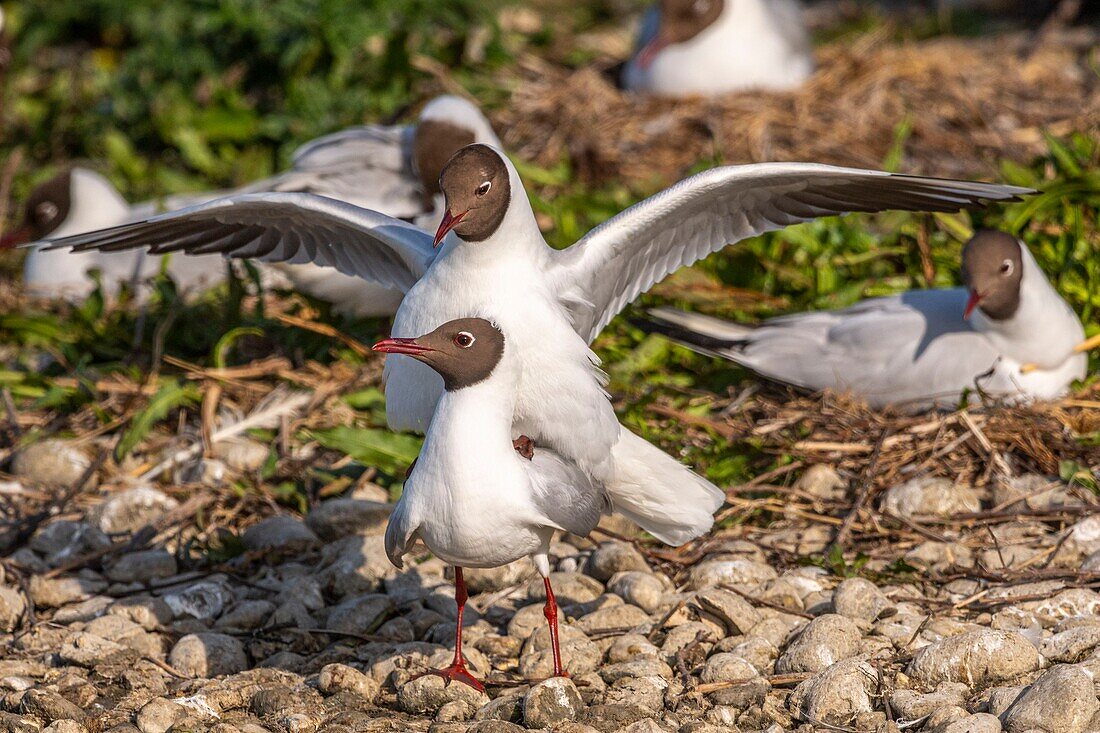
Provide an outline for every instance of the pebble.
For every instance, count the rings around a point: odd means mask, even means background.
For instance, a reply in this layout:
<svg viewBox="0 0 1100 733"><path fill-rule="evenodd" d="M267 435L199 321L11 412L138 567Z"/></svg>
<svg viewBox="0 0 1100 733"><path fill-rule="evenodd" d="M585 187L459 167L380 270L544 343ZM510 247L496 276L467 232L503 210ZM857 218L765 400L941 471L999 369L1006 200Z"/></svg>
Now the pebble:
<svg viewBox="0 0 1100 733"><path fill-rule="evenodd" d="M328 542L352 535L375 535L384 534L393 506L392 504L353 498L335 498L323 502L314 508L306 517L305 522L307 526L315 535Z"/></svg>
<svg viewBox="0 0 1100 733"><path fill-rule="evenodd" d="M847 484L833 467L827 464L816 464L807 468L795 483L795 488L800 490L818 499L831 500L842 500L846 494Z"/></svg>
<svg viewBox="0 0 1100 733"><path fill-rule="evenodd" d="M60 487L68 487L76 484L92 464L92 460L83 448L76 446L70 441L55 439L47 439L32 444L20 450L12 461L11 474L30 484ZM94 482L89 482L89 486L95 486Z"/></svg>
<svg viewBox="0 0 1100 733"><path fill-rule="evenodd" d="M631 571L649 572L649 568L642 554L631 544L619 541L607 541L596 548L589 557L586 567L586 572L599 581L606 582L617 573Z"/></svg>
<svg viewBox="0 0 1100 733"><path fill-rule="evenodd" d="M792 716L812 722L819 721L827 725L846 726L858 713L869 713L873 711L871 695L877 685L877 674L874 668L866 662L854 659L848 659L834 664L827 669L799 684L789 697L788 706Z"/></svg>
<svg viewBox="0 0 1100 733"><path fill-rule="evenodd" d="M275 515L250 526L245 531L242 537L242 543L250 550L263 550L275 548L292 548L315 545L319 542L317 535L299 520L287 515Z"/></svg>
<svg viewBox="0 0 1100 733"><path fill-rule="evenodd" d="M101 551L111 546L111 540L99 529L85 522L61 520L49 523L38 530L31 538L28 544L32 550L44 556L49 565L55 567L92 552Z"/></svg>
<svg viewBox="0 0 1100 733"><path fill-rule="evenodd" d="M535 572L529 560L523 559L495 568L472 568L464 570L464 578L470 595L476 595L482 593L494 593L522 583Z"/></svg>
<svg viewBox="0 0 1100 733"><path fill-rule="evenodd" d="M1002 729L1001 721L997 717L984 713L977 713L947 724L942 729L942 733L1000 733Z"/></svg>
<svg viewBox="0 0 1100 733"><path fill-rule="evenodd" d="M145 704L135 715L134 721L140 733L166 733L172 726L188 717L187 709L176 703L163 698L154 698Z"/></svg>
<svg viewBox="0 0 1100 733"><path fill-rule="evenodd" d="M1032 510L1042 510L1080 504L1079 500L1074 497L1060 480L1037 474L1023 474L1018 476L1000 477L994 482L992 498L995 506L1003 506L1005 510L1028 508Z"/></svg>
<svg viewBox="0 0 1100 733"><path fill-rule="evenodd" d="M1092 674L1079 666L1067 665L1057 665L1046 672L1019 696L1002 717L1004 728L1007 733L1024 733L1031 730L1047 731L1051 733L1083 733L1100 707L1097 698Z"/></svg>
<svg viewBox="0 0 1100 733"><path fill-rule="evenodd" d="M754 586L777 577L776 571L769 565L761 561L749 559L718 560L705 560L693 568L690 573L689 587L697 591L725 584Z"/></svg>
<svg viewBox="0 0 1100 733"><path fill-rule="evenodd" d="M661 607L666 590L665 586L655 574L643 571L623 571L615 574L609 579L607 589L620 597L627 603L640 607L648 613L653 614Z"/></svg>
<svg viewBox="0 0 1100 733"><path fill-rule="evenodd" d="M322 549L322 563L325 567L320 577L324 589L341 599L377 592L387 580L397 575L398 571L389 561L385 553L384 535L372 534L363 536L351 535L326 545Z"/></svg>
<svg viewBox="0 0 1100 733"><path fill-rule="evenodd" d="M271 602L264 600L244 600L235 604L221 615L215 624L215 628L222 629L247 630L253 630L261 627L274 611L276 607Z"/></svg>
<svg viewBox="0 0 1100 733"><path fill-rule="evenodd" d="M488 696L463 683L446 683L439 675L428 674L407 682L400 686L397 695L397 701L402 710L408 713L433 716L449 703L460 703L461 709L454 712L468 713L468 717L472 717L477 710L489 702Z"/></svg>
<svg viewBox="0 0 1100 733"><path fill-rule="evenodd" d="M55 608L72 603L88 600L92 596L104 591L107 587L107 583L100 578L93 576L69 576L53 578L47 578L38 574L31 576L29 584L29 595L36 607Z"/></svg>
<svg viewBox="0 0 1100 733"><path fill-rule="evenodd" d="M977 493L971 488L944 478L925 476L913 479L889 488L883 497L883 508L892 514L906 518L919 516L940 517L949 517L955 514L981 511L981 506Z"/></svg>
<svg viewBox="0 0 1100 733"><path fill-rule="evenodd" d="M718 621L725 629L727 635L740 635L747 634L761 619L760 613L750 604L740 596L732 592L718 589L706 591L698 594L695 599L702 612Z"/></svg>
<svg viewBox="0 0 1100 733"><path fill-rule="evenodd" d="M58 653L60 659L67 663L90 667L109 661L113 658L126 652L126 647L113 641L85 632L77 632L65 640Z"/></svg>
<svg viewBox="0 0 1100 733"><path fill-rule="evenodd" d="M87 728L77 721L68 719L54 721L42 729L42 733L87 733Z"/></svg>
<svg viewBox="0 0 1100 733"><path fill-rule="evenodd" d="M90 512L89 517L101 530L109 535L135 532L158 519L168 512L178 507L178 502L157 489L146 486L140 486L111 494L105 501Z"/></svg>
<svg viewBox="0 0 1100 733"><path fill-rule="evenodd" d="M574 720L583 707L581 696L573 682L569 678L554 677L534 685L524 697L522 706L524 723L529 728L544 728L556 725L565 721Z"/></svg>
<svg viewBox="0 0 1100 733"><path fill-rule="evenodd" d="M805 672L817 673L840 661L852 657L859 653L862 636L858 627L848 618L835 614L826 614L813 619L787 647L776 662L775 668L777 673L782 674Z"/></svg>
<svg viewBox="0 0 1100 733"><path fill-rule="evenodd" d="M352 692L369 701L373 701L379 693L379 684L371 677L358 670L343 664L335 663L327 665L321 669L318 678L318 688L323 694L330 695L340 692Z"/></svg>
<svg viewBox="0 0 1100 733"><path fill-rule="evenodd" d="M177 563L175 557L167 551L160 549L148 550L124 554L106 568L105 573L108 578L114 582L127 583L132 582L146 584L154 580L174 576L178 571Z"/></svg>
<svg viewBox="0 0 1100 733"><path fill-rule="evenodd" d="M947 681L964 683L971 686L983 686L1009 680L1039 668L1039 653L1035 646L1019 633L985 629L980 629L942 639L920 649L908 666L905 674L921 683L932 685Z"/></svg>
<svg viewBox="0 0 1100 733"><path fill-rule="evenodd" d="M39 689L31 689L24 693L18 705L18 712L27 715L33 715L48 722L68 719L82 722L86 717L84 712L81 708L55 692Z"/></svg>
<svg viewBox="0 0 1100 733"><path fill-rule="evenodd" d="M170 665L184 675L195 678L208 678L238 673L248 667L248 660L242 643L234 637L214 632L189 634L177 641L169 655L168 661Z"/></svg>
<svg viewBox="0 0 1100 733"><path fill-rule="evenodd" d="M630 629L647 625L650 621L649 615L639 607L624 603L619 605L605 607L588 614L578 620L575 625L579 629L587 634L601 633L613 629Z"/></svg>
<svg viewBox="0 0 1100 733"><path fill-rule="evenodd" d="M885 613L896 611L896 607L874 583L862 578L849 578L842 581L833 592L832 605L835 613L857 621L874 622Z"/></svg>
<svg viewBox="0 0 1100 733"><path fill-rule="evenodd" d="M1040 645L1040 652L1047 660L1052 662L1075 663L1081 661L1100 645L1100 625L1082 625L1059 632L1043 640Z"/></svg>
<svg viewBox="0 0 1100 733"><path fill-rule="evenodd" d="M226 586L219 582L208 580L188 585L178 590L165 594L162 599L176 618L186 616L201 620L212 620L220 616L226 606L233 601L234 595Z"/></svg>
<svg viewBox="0 0 1100 733"><path fill-rule="evenodd" d="M605 703L629 705L644 708L655 714L663 711L665 696L670 687L669 681L661 677L649 676L645 677L631 677L618 680L606 691L603 697Z"/></svg>
<svg viewBox="0 0 1100 733"><path fill-rule="evenodd" d="M19 625L26 609L26 603L22 594L15 589L5 586L0 586L0 632L8 633L14 631Z"/></svg>
<svg viewBox="0 0 1100 733"><path fill-rule="evenodd" d="M911 720L928 716L940 708L954 706L962 706L969 695L969 688L965 684L950 682L946 682L939 685L934 692L923 694L915 690L901 689L894 691L889 698L891 707L900 718Z"/></svg>
<svg viewBox="0 0 1100 733"><path fill-rule="evenodd" d="M597 670L602 660L603 653L599 646L587 638L584 632L572 625L559 626L560 648L563 665L571 675L579 675ZM545 679L553 673L553 662L548 630L544 627L534 631L525 642L521 652L518 671L526 679Z"/></svg>

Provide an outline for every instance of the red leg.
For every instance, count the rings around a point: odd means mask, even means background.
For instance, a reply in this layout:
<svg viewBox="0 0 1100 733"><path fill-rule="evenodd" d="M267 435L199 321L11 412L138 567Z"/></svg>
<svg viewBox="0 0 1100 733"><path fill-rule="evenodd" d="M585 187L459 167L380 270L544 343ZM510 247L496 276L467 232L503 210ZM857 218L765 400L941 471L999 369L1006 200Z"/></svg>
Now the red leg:
<svg viewBox="0 0 1100 733"><path fill-rule="evenodd" d="M448 681L458 681L466 684L484 693L484 685L471 674L466 666L462 650L463 617L464 607L468 597L466 586L464 582L462 568L455 566L455 597L457 608L457 623L455 637L455 651L453 660L450 666L442 670L432 670L425 674L434 674L442 677Z"/></svg>
<svg viewBox="0 0 1100 733"><path fill-rule="evenodd" d="M552 648L554 670L553 677L569 677L563 668L560 649L558 627L558 608L549 577L544 577L544 585L546 596L546 603L544 607L544 614L548 622Z"/></svg>

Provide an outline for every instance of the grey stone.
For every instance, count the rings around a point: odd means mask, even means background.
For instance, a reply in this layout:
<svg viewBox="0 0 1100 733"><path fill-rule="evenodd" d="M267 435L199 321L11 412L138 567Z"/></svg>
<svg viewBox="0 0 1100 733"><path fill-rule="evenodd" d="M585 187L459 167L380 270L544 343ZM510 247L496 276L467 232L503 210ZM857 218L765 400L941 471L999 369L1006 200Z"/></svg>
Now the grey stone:
<svg viewBox="0 0 1100 733"><path fill-rule="evenodd" d="M874 711L871 695L876 685L877 675L871 664L854 659L847 659L834 664L824 671L799 684L788 699L788 707L793 717L813 722L819 721L831 725L847 725L858 713L868 713Z"/></svg>
<svg viewBox="0 0 1100 733"><path fill-rule="evenodd" d="M15 589L0 585L0 632L11 632L17 628L26 610L26 604L22 594Z"/></svg>
<svg viewBox="0 0 1100 733"><path fill-rule="evenodd" d="M795 483L795 488L819 499L832 500L840 500L844 498L846 492L847 484L832 466L825 464L816 464L807 468Z"/></svg>
<svg viewBox="0 0 1100 733"><path fill-rule="evenodd" d="M942 729L942 733L1000 733L1002 729L1001 722L997 717L983 713L978 713L947 724Z"/></svg>
<svg viewBox="0 0 1100 733"><path fill-rule="evenodd" d="M125 653L126 647L113 641L85 632L76 632L65 641L59 651L59 657L65 662L88 667L92 667Z"/></svg>
<svg viewBox="0 0 1100 733"><path fill-rule="evenodd" d="M11 470L13 475L31 484L64 487L75 485L92 464L92 460L83 449L68 441L57 439L47 439L32 444L20 450L14 457Z"/></svg>
<svg viewBox="0 0 1100 733"><path fill-rule="evenodd" d="M178 570L176 559L173 555L161 548L124 554L107 567L105 573L110 580L122 583L148 583L153 580L174 576Z"/></svg>
<svg viewBox="0 0 1100 733"><path fill-rule="evenodd" d="M331 610L328 619L328 627L338 631L359 634L369 634L373 632L397 610L388 596L377 594L369 594L345 600Z"/></svg>
<svg viewBox="0 0 1100 733"><path fill-rule="evenodd" d="M606 683L611 684L624 678L645 677L659 677L667 680L672 678L673 674L671 667L663 661L656 659L642 659L629 661L606 665L598 671Z"/></svg>
<svg viewBox="0 0 1100 733"><path fill-rule="evenodd" d="M220 582L207 580L192 584L164 595L163 600L176 618L186 616L201 620L212 620L220 616L224 609L233 599L233 593Z"/></svg>
<svg viewBox="0 0 1100 733"><path fill-rule="evenodd" d="M292 547L309 546L319 542L317 535L298 519L285 515L276 515L264 519L246 529L242 537L242 541L247 548L257 550Z"/></svg>
<svg viewBox="0 0 1100 733"><path fill-rule="evenodd" d="M669 681L663 677L655 676L645 676L641 677L631 677L620 679L613 683L604 696L604 702L608 704L619 704L635 706L649 710L654 713L658 713L664 710L664 697L670 686Z"/></svg>
<svg viewBox="0 0 1100 733"><path fill-rule="evenodd" d="M402 684L398 690L397 699L399 706L406 712L419 715L436 715L447 703L456 702L462 703L471 718L476 711L489 702L488 695L460 682L447 684L440 676L428 674Z"/></svg>
<svg viewBox="0 0 1100 733"><path fill-rule="evenodd" d="M1081 667L1070 665L1058 665L1047 671L1020 696L1002 716L1002 722L1007 733L1023 733L1030 730L1038 730L1050 733L1083 733L1100 707L1097 701L1092 675Z"/></svg>
<svg viewBox="0 0 1100 733"><path fill-rule="evenodd" d="M1042 641L1040 645L1040 652L1047 660L1052 662L1075 663L1082 660L1100 645L1100 624L1089 626L1079 626L1062 631Z"/></svg>
<svg viewBox="0 0 1100 733"><path fill-rule="evenodd" d="M322 551L322 561L325 567L321 574L322 586L338 598L353 597L377 591L383 583L397 575L398 571L389 561L385 553L384 535L372 534L363 536L351 535L325 545Z"/></svg>
<svg viewBox="0 0 1100 733"><path fill-rule="evenodd" d="M579 675L596 670L602 659L602 650L581 631L572 625L561 625L559 629L561 658L566 671L573 675ZM534 631L525 642L521 652L519 664L519 674L526 679L545 679L553 673L552 652L548 630L544 627Z"/></svg>
<svg viewBox="0 0 1100 733"><path fill-rule="evenodd" d="M65 520L58 520L43 526L32 536L28 544L34 550L44 556L49 566L58 566L81 557L89 553L103 550L111 546L111 540L96 527L85 522Z"/></svg>
<svg viewBox="0 0 1100 733"><path fill-rule="evenodd" d="M631 544L619 541L607 541L596 548L589 557L586 569L587 573L601 582L606 582L617 573L631 571L639 571L648 572L649 568L640 552Z"/></svg>
<svg viewBox="0 0 1100 733"><path fill-rule="evenodd" d="M525 725L529 728L543 728L552 726L568 720L574 720L583 707L581 696L573 682L566 678L554 677L534 685L526 695L523 702L523 713Z"/></svg>
<svg viewBox="0 0 1100 733"><path fill-rule="evenodd" d="M624 634L614 638L607 654L609 663L615 663L629 661L640 658L658 658L661 651L644 636L639 634Z"/></svg>
<svg viewBox="0 0 1100 733"><path fill-rule="evenodd" d="M943 478L926 476L916 478L894 486L886 491L883 501L883 507L892 514L903 517L925 516L948 517L955 514L977 512L981 508L979 499L975 491L971 488Z"/></svg>
<svg viewBox="0 0 1100 733"><path fill-rule="evenodd" d="M243 645L236 638L218 633L207 633L189 634L181 638L171 650L168 661L174 669L190 677L205 678L234 674L248 668L248 662Z"/></svg>
<svg viewBox="0 0 1100 733"><path fill-rule="evenodd" d="M525 558L496 568L469 568L464 571L464 577L469 593L473 595L489 592L497 592L509 587L519 585L535 572L531 562Z"/></svg>
<svg viewBox="0 0 1100 733"><path fill-rule="evenodd" d="M79 707L55 692L39 689L31 689L24 693L19 703L19 712L26 715L33 715L48 722L65 719L84 721L86 717L85 713Z"/></svg>
<svg viewBox="0 0 1100 733"><path fill-rule="evenodd" d="M271 602L264 600L245 600L237 603L221 615L215 624L215 628L222 629L253 630L261 627L270 615L275 611L275 607Z"/></svg>
<svg viewBox="0 0 1100 733"><path fill-rule="evenodd" d="M327 665L321 669L318 678L318 688L323 694L330 695L340 692L352 692L371 702L377 697L379 690L379 684L370 676L344 664L335 663Z"/></svg>
<svg viewBox="0 0 1100 733"><path fill-rule="evenodd" d="M1056 478L1050 478L1037 474L1025 474L1017 476L999 476L993 486L993 502L995 506L1002 506L1006 509L1024 509L1040 510L1081 504L1067 489L1066 485Z"/></svg>
<svg viewBox="0 0 1100 733"><path fill-rule="evenodd" d="M132 533L153 522L178 506L178 502L156 489L145 485L111 494L104 502L93 509L89 516L99 529L108 534Z"/></svg>
<svg viewBox="0 0 1100 733"><path fill-rule="evenodd" d="M750 559L716 559L704 561L693 568L690 574L689 586L696 591L725 584L754 586L777 577L775 570L770 566L762 561Z"/></svg>
<svg viewBox="0 0 1100 733"><path fill-rule="evenodd" d="M314 508L306 517L305 523L317 536L326 541L333 541L353 534L370 535L383 534L393 508L391 504L352 498L335 498L324 502Z"/></svg>
<svg viewBox="0 0 1100 733"><path fill-rule="evenodd" d="M32 575L29 584L29 592L31 599L37 607L55 608L71 603L84 601L106 589L108 584L101 579L82 576L73 576L53 578L49 578L39 575Z"/></svg>
<svg viewBox="0 0 1100 733"><path fill-rule="evenodd" d="M834 591L832 600L833 608L836 613L854 620L868 622L873 622L885 613L896 609L893 603L871 582L862 578L848 578L841 582Z"/></svg>
<svg viewBox="0 0 1100 733"><path fill-rule="evenodd" d="M861 636L860 631L850 619L836 614L827 614L813 619L794 640L790 642L775 664L776 673L819 672L840 661L854 656L859 653Z"/></svg>
<svg viewBox="0 0 1100 733"><path fill-rule="evenodd" d="M702 592L696 596L696 601L703 612L714 618L725 627L727 635L746 635L760 620L760 615L755 608L737 594L726 590L716 589Z"/></svg>
<svg viewBox="0 0 1100 733"><path fill-rule="evenodd" d="M87 733L87 728L83 725L73 720L64 719L54 721L42 729L42 733Z"/></svg>
<svg viewBox="0 0 1100 733"><path fill-rule="evenodd" d="M971 686L983 686L1012 679L1039 668L1039 652L1022 634L988 629L980 629L939 640L919 650L907 668L907 674L919 682L932 685L947 681L964 683Z"/></svg>
<svg viewBox="0 0 1100 733"><path fill-rule="evenodd" d="M946 682L939 685L935 692L923 694L917 691L905 689L895 690L889 697L891 707L900 718L911 720L928 716L940 708L954 706L963 706L969 694L969 687L963 683Z"/></svg>
<svg viewBox="0 0 1100 733"><path fill-rule="evenodd" d="M631 629L645 625L650 622L649 616L644 610L629 604L622 604L602 608L586 615L578 620L575 625L587 634L603 632L613 629Z"/></svg>
<svg viewBox="0 0 1100 733"><path fill-rule="evenodd" d="M599 599L605 591L603 584L596 579L578 572L552 572L549 577L557 602L559 606L568 606L587 603ZM544 584L541 578L536 578L529 583L527 589L528 599L533 602L542 602L546 599Z"/></svg>
<svg viewBox="0 0 1100 733"><path fill-rule="evenodd" d="M159 659L163 658L163 644L160 636L148 633L139 625L133 621L123 616L114 614L109 614L92 620L85 625L84 632L121 645L138 652L142 655Z"/></svg>
<svg viewBox="0 0 1100 733"><path fill-rule="evenodd" d="M661 605L665 590L665 586L654 573L643 571L625 571L613 575L608 584L608 590L622 598L625 602L639 607L651 614L655 613Z"/></svg>
<svg viewBox="0 0 1100 733"><path fill-rule="evenodd" d="M135 715L134 722L141 733L166 733L174 724L182 721L188 717L188 710L179 704L163 698L154 698L144 705Z"/></svg>

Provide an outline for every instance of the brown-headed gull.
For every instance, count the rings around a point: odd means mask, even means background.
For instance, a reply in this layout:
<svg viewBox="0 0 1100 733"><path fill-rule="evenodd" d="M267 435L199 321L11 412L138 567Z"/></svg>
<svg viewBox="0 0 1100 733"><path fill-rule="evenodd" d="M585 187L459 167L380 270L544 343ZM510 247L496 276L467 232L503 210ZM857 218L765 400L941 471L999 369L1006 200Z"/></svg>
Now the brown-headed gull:
<svg viewBox="0 0 1100 733"><path fill-rule="evenodd" d="M1067 303L1056 292L1023 242L1003 232L980 230L962 249L963 288L916 290L893 296L874 298L840 310L800 313L770 319L755 327L668 308L651 310L656 329L697 351L726 358L766 378L811 391L834 390L857 395L873 407L897 406L915 410L957 406L965 395L987 395L1012 401L1061 397L1073 381L1085 377L1088 356L1073 349L1085 338L1082 323ZM1033 370L1021 369L1029 363L1038 366Z"/></svg>
<svg viewBox="0 0 1100 733"><path fill-rule="evenodd" d="M444 168L440 183L448 206L435 237L394 218L321 197L275 193L236 196L110 230L56 241L55 247L114 250L148 246L153 253L180 251L333 266L345 273L407 291L393 323L393 336L414 338L456 318L488 317L506 333L520 363L521 379L513 417L513 438L525 435L541 447L552 449L604 484L617 510L667 544L679 545L707 531L724 494L653 445L618 425L590 342L627 303L672 272L744 238L834 213L895 209L952 211L994 200L1010 200L1030 190L1010 186L935 179L813 164L773 163L716 168L697 174L609 219L563 252L550 248L544 240L516 169L501 151L479 143L460 150ZM389 356L385 370L388 421L394 429L426 430L444 386L437 372L407 356Z"/></svg>
<svg viewBox="0 0 1100 733"><path fill-rule="evenodd" d="M624 68L622 83L627 90L664 96L716 95L749 89L786 90L798 87L813 73L814 65L808 34L798 0L660 0L644 18L636 53Z"/></svg>
<svg viewBox="0 0 1100 733"><path fill-rule="evenodd" d="M384 545L389 559L398 567L418 539L436 556L455 567L457 618L454 661L449 668L435 672L450 680L456 679L483 690L482 684L467 671L462 653L462 617L467 596L462 567L497 567L529 556L542 577L546 594L545 615L549 624L555 677L564 674L558 641L557 608L550 580L549 545L556 529L585 537L612 507L606 492L579 468L551 450L536 448L528 458L513 449L512 420L524 365L503 333L490 322L477 317L447 322L430 333L414 338L389 338L374 345L376 351L407 355L437 372L444 385L420 453L387 526Z"/></svg>
<svg viewBox="0 0 1100 733"><path fill-rule="evenodd" d="M434 230L442 216L443 198L437 186L442 165L460 148L474 142L500 144L488 121L475 105L455 95L436 96L423 109L414 125L352 127L307 143L294 153L290 170L236 191L220 191L181 195L131 206L105 177L87 168L75 167L38 186L26 200L21 226L0 241L0 247L27 241L64 237L149 218L164 210L172 211L233 194L269 191L313 193L375 210ZM124 282L144 280L160 272L163 258L136 251L126 254L72 253L35 248L29 253L24 266L24 281L29 293L44 297L84 298L94 286L85 273L94 268L100 270L104 282L113 288ZM326 268L307 265L275 265L295 288L335 305L337 310L354 316L390 316L395 312L403 293ZM225 276L222 257L210 256L199 258L172 258L166 269L181 288L194 291L217 283Z"/></svg>

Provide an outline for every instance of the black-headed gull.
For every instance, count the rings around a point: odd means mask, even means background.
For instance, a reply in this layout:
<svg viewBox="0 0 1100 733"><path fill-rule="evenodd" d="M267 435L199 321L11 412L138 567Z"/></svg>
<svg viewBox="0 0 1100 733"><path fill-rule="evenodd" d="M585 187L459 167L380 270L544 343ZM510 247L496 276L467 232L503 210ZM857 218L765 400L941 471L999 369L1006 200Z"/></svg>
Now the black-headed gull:
<svg viewBox="0 0 1100 733"><path fill-rule="evenodd" d="M513 437L524 435L557 452L605 484L617 510L663 541L677 546L705 532L724 496L720 490L629 430L620 430L589 343L627 303L672 272L741 239L830 214L891 209L952 210L1031 192L1017 187L926 178L813 164L777 163L717 168L697 174L611 218L564 251L552 250L543 239L516 168L499 150L479 144L463 148L445 167L440 181L448 207L435 238L407 223L343 203L304 194L261 194L236 196L106 231L59 240L54 246L114 250L151 245L150 252L220 253L269 261L314 262L407 292L393 323L393 336L413 338L455 318L484 317L502 327L521 363L521 383L513 418ZM399 355L388 358L385 371L388 420L392 428L426 431L444 381L423 363Z"/></svg>
<svg viewBox="0 0 1100 733"><path fill-rule="evenodd" d="M1002 232L981 230L963 247L962 259L963 288L910 291L896 296L873 298L844 309L794 314L770 319L754 327L667 308L651 310L658 330L697 351L726 358L772 380L815 392L827 389L852 393L875 407L894 405L915 409L956 406L968 391L1012 400L1057 398L1086 373L1087 356L1073 349L1085 338L1082 324L1070 306L1058 295L1022 241ZM1036 364L1035 370L1021 370L1026 364Z"/></svg>
<svg viewBox="0 0 1100 733"><path fill-rule="evenodd" d="M636 53L623 69L623 86L628 90L665 96L715 95L749 89L786 90L798 87L813 73L814 65L809 38L799 3L795 0L660 0L644 19Z"/></svg>
<svg viewBox="0 0 1100 733"><path fill-rule="evenodd" d="M442 165L460 148L474 142L500 144L490 124L475 105L455 95L435 97L423 108L415 124L391 126L372 125L349 128L307 143L294 153L290 170L236 191L219 191L181 195L131 206L105 177L87 168L73 167L36 188L26 200L21 226L0 240L0 248L27 241L64 237L149 218L164 210L176 210L228 195L264 191L307 192L345 201L435 230L442 216L443 198L437 186ZM24 265L24 284L32 295L83 299L94 286L85 273L94 268L100 270L104 282L113 288L123 282L148 279L160 271L162 258L135 251L127 255L34 250L29 253ZM334 304L339 311L355 316L388 316L394 314L403 294L324 267L281 264L276 266L295 288ZM215 284L225 275L221 257L213 256L201 258L172 258L166 268L182 289L195 290Z"/></svg>
<svg viewBox="0 0 1100 733"><path fill-rule="evenodd" d="M388 338L375 345L373 350L406 355L437 372L444 385L421 451L387 526L384 543L389 560L399 567L417 539L444 562L454 565L458 611L454 660L451 667L436 673L484 689L466 669L462 654L462 613L467 596L462 567L497 567L529 556L543 579L546 594L545 615L549 624L555 676L563 675L557 629L557 607L550 580L549 545L556 529L585 537L612 508L606 493L575 465L550 450L537 447L529 459L513 449L512 418L524 367L503 332L481 317L453 320L418 338Z"/></svg>

